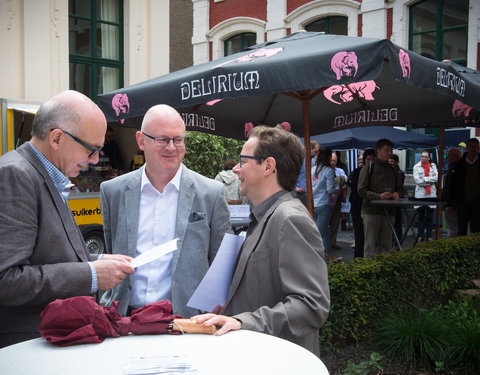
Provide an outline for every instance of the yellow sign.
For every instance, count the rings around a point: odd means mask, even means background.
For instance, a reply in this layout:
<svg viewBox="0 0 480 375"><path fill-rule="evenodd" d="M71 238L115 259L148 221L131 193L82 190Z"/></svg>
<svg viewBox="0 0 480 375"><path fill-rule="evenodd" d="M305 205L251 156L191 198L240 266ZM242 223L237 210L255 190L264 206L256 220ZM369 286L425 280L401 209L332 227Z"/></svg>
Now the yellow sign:
<svg viewBox="0 0 480 375"><path fill-rule="evenodd" d="M100 208L100 198L86 198L84 199L72 199L68 200L68 204L70 208L77 225L94 224L102 225L103 223Z"/></svg>

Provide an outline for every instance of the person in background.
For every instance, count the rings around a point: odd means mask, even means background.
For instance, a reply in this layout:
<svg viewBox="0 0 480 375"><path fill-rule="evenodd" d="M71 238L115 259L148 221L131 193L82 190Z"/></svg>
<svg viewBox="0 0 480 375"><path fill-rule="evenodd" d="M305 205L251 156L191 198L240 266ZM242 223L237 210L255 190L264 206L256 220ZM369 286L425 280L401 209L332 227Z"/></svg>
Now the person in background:
<svg viewBox="0 0 480 375"><path fill-rule="evenodd" d="M232 171L233 167L238 163L234 160L230 159L225 161L224 166L224 170L218 173L215 180L220 182L224 184L225 192L225 197L228 204L239 204L243 203L244 199L243 200L239 193L240 182L237 175Z"/></svg>
<svg viewBox="0 0 480 375"><path fill-rule="evenodd" d="M294 196L300 200L305 206L307 206L306 183L306 174L305 170L306 166L305 159L302 164L298 179L296 185L294 193L293 191ZM312 140L310 143L311 153L311 166L315 165L316 159L318 153L319 145L316 141Z"/></svg>
<svg viewBox="0 0 480 375"><path fill-rule="evenodd" d="M215 335L221 335L232 330L245 329L273 335L295 343L319 356L318 330L327 319L330 303L328 277L321 237L306 207L291 195L304 157L304 148L296 136L281 129L257 125L252 131L241 152L240 161L233 171L239 175L241 193L253 203L252 220L240 252L228 294L227 301L219 315L211 313L192 317L199 323L209 326L214 325L219 328Z"/></svg>
<svg viewBox="0 0 480 375"><path fill-rule="evenodd" d="M443 186L444 186L442 193L442 200L446 201L449 194L448 189L451 183L452 173L453 168L454 164L460 160L462 156L462 153L460 149L455 147L448 150L447 154L447 158L448 168L445 177ZM452 238L458 236L458 219L457 210L452 205L448 205L444 207L445 215L445 221L447 229L447 234L449 238Z"/></svg>
<svg viewBox="0 0 480 375"><path fill-rule="evenodd" d="M339 159L339 152L332 152L331 161L331 166L335 172L335 179L336 193L334 196L334 202L330 219L330 245L331 249L337 250L341 248L337 244L337 239L338 231L342 214L341 209L342 203L346 202L347 188L347 181L348 179L344 169L337 167L337 163Z"/></svg>
<svg viewBox="0 0 480 375"><path fill-rule="evenodd" d="M317 157L316 164L312 169L312 187L314 202L314 209L316 224L323 240L323 244L328 261L339 261L338 257L332 255L330 244L330 236L329 225L332 208L332 196L336 192L335 183L335 172L331 165L332 150L328 148L320 147Z"/></svg>
<svg viewBox="0 0 480 375"><path fill-rule="evenodd" d="M224 187L220 182L207 178L188 169L182 163L186 150L186 136L184 120L175 109L167 105L157 105L150 108L144 117L140 131L136 131L136 139L139 149L144 151L146 163L139 169L101 183L101 206L107 251L135 257L163 243L177 239L177 250L138 268L134 274L122 282L118 287L102 295L102 303L109 307L115 301L120 301L118 312L127 315L131 310L159 300L171 300L174 314L186 317L197 314L198 310L185 306L204 276L215 256L226 232L230 230L230 214L225 198Z"/></svg>
<svg viewBox="0 0 480 375"><path fill-rule="evenodd" d="M111 166L112 170L116 171L116 174L123 174L124 172L123 158L118 145L114 138L114 131L112 127L108 125L105 137L105 142L102 150L104 154L108 157L110 166Z"/></svg>
<svg viewBox="0 0 480 375"><path fill-rule="evenodd" d="M113 288L135 270L130 265L131 258L127 256L112 255L94 256L88 253L84 240L67 204L67 197L72 185L68 178L76 177L85 166L98 163L100 151L104 143L106 120L101 110L87 96L75 91L65 91L54 96L41 105L33 119L31 140L23 144L17 149L0 157L0 194L2 201L0 218L0 347L39 337L38 326L40 322L40 313L49 303L57 299L92 295L98 291Z"/></svg>
<svg viewBox="0 0 480 375"><path fill-rule="evenodd" d="M349 183L351 190L349 200L351 204L351 211L354 234L354 258L364 257L364 234L363 221L361 215L361 211L363 200L359 195L357 191L360 172L363 166L368 166L372 162L375 157L375 150L371 149L366 149L358 160L358 167L350 175Z"/></svg>
<svg viewBox="0 0 480 375"><path fill-rule="evenodd" d="M402 236L402 211L401 207L396 207L395 210L394 219L395 217L394 225L395 233L399 241L401 240ZM389 162L396 170L400 177L402 187L403 187L405 179L405 172L399 168L399 158L397 154L392 154L389 160Z"/></svg>
<svg viewBox="0 0 480 375"><path fill-rule="evenodd" d="M375 150L376 154L376 159L367 166L361 169L359 179L357 191L360 197L363 198L362 209L362 217L364 228L364 235L365 239L364 250L364 256L368 258L375 254L391 251L392 245L392 230L385 214L384 208L380 206L371 204L371 200L380 200L399 199L403 192L400 177L396 171L388 162L391 156L393 148L393 142L387 139L380 139L376 144ZM388 210L389 215L393 215L393 210Z"/></svg>
<svg viewBox="0 0 480 375"><path fill-rule="evenodd" d="M421 160L413 168L413 175L415 183L416 184L414 197L418 200L430 201L435 200L437 196L435 183L438 181L438 173L436 165L431 162L430 153L424 150L421 154ZM419 240L423 241L432 240L433 218L433 208L429 206L424 206L420 208L418 217L419 221L419 228L420 236Z"/></svg>
<svg viewBox="0 0 480 375"><path fill-rule="evenodd" d="M476 138L471 138L466 143L467 147L467 151L458 162L453 165L451 171L452 177L449 182L447 201L447 206L452 206L457 210L458 224L458 236L466 235L468 231L468 226L470 223L470 233L480 232L480 167L479 140Z"/></svg>

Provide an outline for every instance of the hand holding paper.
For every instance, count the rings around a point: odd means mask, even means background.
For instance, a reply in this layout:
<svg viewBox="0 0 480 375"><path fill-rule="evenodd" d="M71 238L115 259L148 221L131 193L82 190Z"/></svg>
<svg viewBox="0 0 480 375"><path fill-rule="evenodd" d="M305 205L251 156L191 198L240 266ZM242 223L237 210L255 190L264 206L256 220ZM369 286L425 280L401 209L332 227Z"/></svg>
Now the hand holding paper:
<svg viewBox="0 0 480 375"><path fill-rule="evenodd" d="M177 242L178 238L175 239L160 245L156 246L134 258L130 265L135 268L139 267L150 262L160 258L164 255L169 253L177 249Z"/></svg>

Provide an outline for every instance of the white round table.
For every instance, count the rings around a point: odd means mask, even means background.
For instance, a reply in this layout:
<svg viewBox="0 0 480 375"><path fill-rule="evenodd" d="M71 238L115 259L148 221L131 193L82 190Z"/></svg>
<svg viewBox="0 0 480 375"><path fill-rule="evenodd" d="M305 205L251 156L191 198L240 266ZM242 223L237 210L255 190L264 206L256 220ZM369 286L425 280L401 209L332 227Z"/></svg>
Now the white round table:
<svg viewBox="0 0 480 375"><path fill-rule="evenodd" d="M328 371L322 361L309 351L293 343L268 335L245 330L239 330L220 336L194 334L176 335L132 335L116 338L107 338L102 344L85 344L61 348L51 344L41 338L27 341L0 349L0 373L11 375L57 375L96 375L126 375L147 367L155 362L164 372L167 367L174 374L236 375L259 374L328 375Z"/></svg>

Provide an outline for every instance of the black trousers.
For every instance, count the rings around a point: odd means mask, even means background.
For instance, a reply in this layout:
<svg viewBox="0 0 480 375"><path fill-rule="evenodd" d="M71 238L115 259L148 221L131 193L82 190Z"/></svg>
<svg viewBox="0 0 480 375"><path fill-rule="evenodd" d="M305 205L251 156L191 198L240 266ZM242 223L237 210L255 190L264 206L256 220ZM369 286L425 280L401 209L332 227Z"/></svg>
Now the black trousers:
<svg viewBox="0 0 480 375"><path fill-rule="evenodd" d="M467 235L468 225L470 222L470 229L471 233L480 232L480 198L475 200L463 203L457 206L458 230L458 236Z"/></svg>
<svg viewBox="0 0 480 375"><path fill-rule="evenodd" d="M354 252L354 258L360 257L364 258L364 242L363 221L361 215L361 209L352 209L350 212L352 217L352 221L354 234L355 245Z"/></svg>

